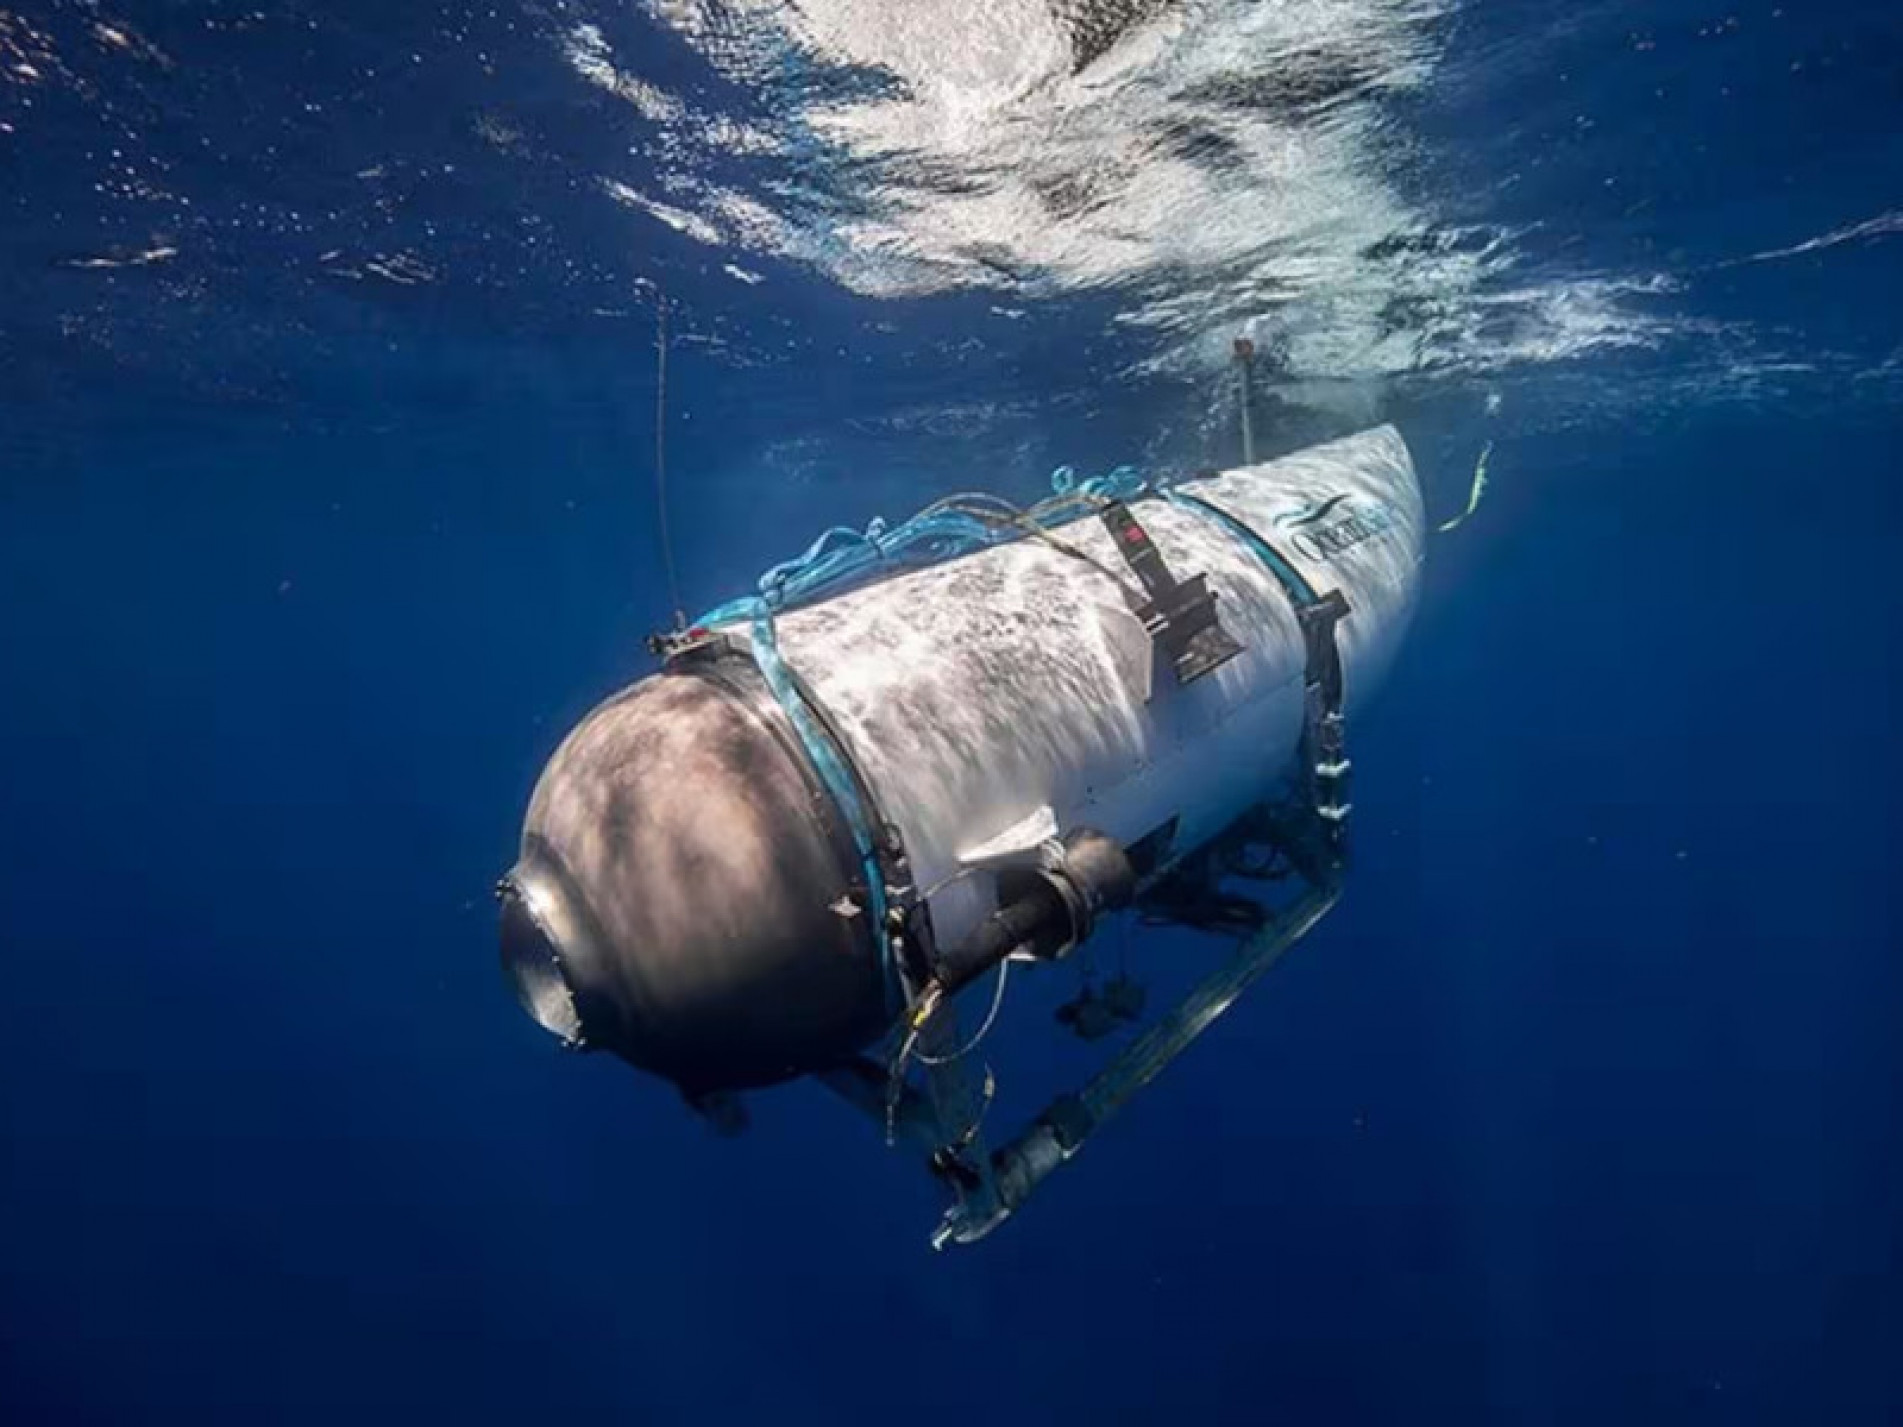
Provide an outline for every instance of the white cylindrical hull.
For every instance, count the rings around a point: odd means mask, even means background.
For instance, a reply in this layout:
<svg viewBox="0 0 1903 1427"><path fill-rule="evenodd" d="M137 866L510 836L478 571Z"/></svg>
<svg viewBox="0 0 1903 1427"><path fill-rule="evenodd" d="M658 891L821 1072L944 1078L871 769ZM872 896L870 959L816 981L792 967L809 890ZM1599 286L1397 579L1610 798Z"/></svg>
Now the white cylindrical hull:
<svg viewBox="0 0 1903 1427"><path fill-rule="evenodd" d="M1262 558L1219 520L1151 496L1131 506L1178 580L1205 574L1222 624L1244 651L1205 677L1180 687L1166 664L1151 669L1149 637L1131 611L1122 583L1092 565L1028 538L870 585L779 618L779 647L825 710L885 815L901 832L921 887L944 884L983 846L1048 807L1061 830L1088 825L1130 844L1175 819L1173 846L1180 853L1211 837L1268 794L1290 764L1303 728L1306 648L1289 596ZM1339 590L1351 611L1337 630L1349 713L1362 706L1392 659L1413 610L1425 530L1421 498L1407 447L1393 427L1382 427L1290 456L1183 484L1180 489L1226 512L1271 542L1320 595ZM960 939L994 904L988 878L963 876L934 895L931 912L941 945ZM1061 537L1110 569L1124 570L1112 537L1097 519L1060 526Z"/></svg>

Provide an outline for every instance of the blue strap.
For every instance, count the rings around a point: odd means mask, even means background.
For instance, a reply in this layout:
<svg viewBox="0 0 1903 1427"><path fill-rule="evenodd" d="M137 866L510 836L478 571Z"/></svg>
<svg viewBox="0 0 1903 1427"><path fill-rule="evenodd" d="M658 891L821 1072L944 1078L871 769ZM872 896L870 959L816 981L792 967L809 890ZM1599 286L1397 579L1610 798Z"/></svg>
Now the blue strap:
<svg viewBox="0 0 1903 1427"><path fill-rule="evenodd" d="M1251 550L1271 571L1298 610L1317 602L1319 597L1311 584L1285 557L1249 526L1215 505L1201 498L1166 486L1161 492L1171 503L1210 519Z"/></svg>
<svg viewBox="0 0 1903 1427"><path fill-rule="evenodd" d="M751 657L792 725L814 771L847 824L863 871L875 939L879 949L889 1011L896 1011L904 1002L902 971L888 920L890 906L873 817L862 796L847 755L806 700L779 650L774 614L828 597L894 568L930 564L1019 537L1017 525L992 523L959 506L992 506L1005 515L1049 523L1090 512L1102 498L1132 499L1146 489L1142 476L1126 465L1100 476L1081 479L1066 465L1051 475L1052 497L1026 514L997 497L974 493L940 500L894 528L875 518L863 532L841 526L824 531L801 555L773 566L760 577L756 594L740 597L705 613L695 624L697 628L749 622Z"/></svg>
<svg viewBox="0 0 1903 1427"><path fill-rule="evenodd" d="M752 656L772 693L789 718L815 772L846 821L864 874L873 933L879 952L889 1014L904 1004L897 960L887 920L888 905L884 875L877 855L873 825L845 756L801 694L779 650L773 612L765 600L755 600L751 611L750 634Z"/></svg>

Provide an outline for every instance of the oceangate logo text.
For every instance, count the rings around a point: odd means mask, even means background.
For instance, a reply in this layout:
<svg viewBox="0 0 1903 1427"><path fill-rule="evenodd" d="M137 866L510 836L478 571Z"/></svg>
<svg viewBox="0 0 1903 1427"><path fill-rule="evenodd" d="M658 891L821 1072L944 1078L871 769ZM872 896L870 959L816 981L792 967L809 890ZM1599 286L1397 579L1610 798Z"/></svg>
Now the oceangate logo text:
<svg viewBox="0 0 1903 1427"><path fill-rule="evenodd" d="M1396 516L1391 506L1372 500L1355 501L1345 493L1311 505L1303 510L1278 519L1275 524L1294 530L1291 541L1296 550L1311 559L1326 561L1393 528Z"/></svg>

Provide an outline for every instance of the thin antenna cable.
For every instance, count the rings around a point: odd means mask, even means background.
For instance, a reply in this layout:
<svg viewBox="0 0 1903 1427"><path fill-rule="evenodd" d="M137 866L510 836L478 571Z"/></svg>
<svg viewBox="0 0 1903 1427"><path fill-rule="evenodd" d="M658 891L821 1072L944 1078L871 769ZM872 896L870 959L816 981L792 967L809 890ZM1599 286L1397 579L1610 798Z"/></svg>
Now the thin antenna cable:
<svg viewBox="0 0 1903 1427"><path fill-rule="evenodd" d="M655 420L655 489L661 545L676 631L686 630L686 620L679 592L670 527L666 489L666 459L665 436L667 353L666 303L664 291L656 285L656 345L657 379Z"/></svg>
<svg viewBox="0 0 1903 1427"><path fill-rule="evenodd" d="M1238 393L1244 466L1255 465L1255 452L1252 418L1252 402L1251 379L1255 351L1253 341L1247 337L1237 337L1234 342L1233 349L1238 375Z"/></svg>

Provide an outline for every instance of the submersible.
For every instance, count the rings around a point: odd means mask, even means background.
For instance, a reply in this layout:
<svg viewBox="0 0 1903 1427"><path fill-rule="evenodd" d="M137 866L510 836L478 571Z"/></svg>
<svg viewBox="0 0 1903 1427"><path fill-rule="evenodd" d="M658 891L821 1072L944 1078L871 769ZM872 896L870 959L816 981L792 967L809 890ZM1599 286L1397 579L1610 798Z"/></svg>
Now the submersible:
<svg viewBox="0 0 1903 1427"><path fill-rule="evenodd" d="M983 1235L1329 908L1341 887L1350 817L1347 727L1391 662L1414 608L1424 536L1422 502L1408 450L1396 429L1381 427L1275 460L1170 483L1085 483L1026 513L984 496L933 507L912 546L879 529L779 570L760 591L659 642L662 667L594 708L554 751L531 796L518 861L500 885L504 971L529 1014L572 1048L609 1051L716 1112L741 1092L811 1075L919 1142L954 1201L936 1243ZM1059 1097L1023 1133L991 1150L982 1129L986 1093L955 1051L958 992L1004 962L1057 962L1123 908L1233 934L1239 943L1189 998L1140 1032L1088 1087ZM1302 893L1293 903L1244 902L1224 887L1263 868L1266 854ZM1073 1029L1135 1018L1077 1014Z"/></svg>

